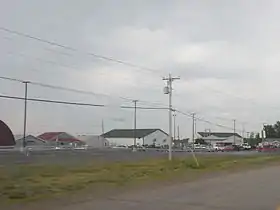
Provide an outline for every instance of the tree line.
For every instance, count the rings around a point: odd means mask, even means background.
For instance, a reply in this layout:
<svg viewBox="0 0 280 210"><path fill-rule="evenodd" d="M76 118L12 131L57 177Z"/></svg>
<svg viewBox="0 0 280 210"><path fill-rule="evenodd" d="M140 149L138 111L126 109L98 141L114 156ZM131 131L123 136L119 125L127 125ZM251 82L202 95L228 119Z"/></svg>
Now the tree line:
<svg viewBox="0 0 280 210"><path fill-rule="evenodd" d="M264 130L266 135L266 138L280 138L280 121L278 121L274 124L268 124L264 126ZM262 142L262 139L259 133L255 135L253 134L255 133L251 133L249 138L244 139L245 141L251 145L257 145L257 144Z"/></svg>
<svg viewBox="0 0 280 210"><path fill-rule="evenodd" d="M269 124L264 126L264 129L266 134L266 138L280 138L280 121L278 121L273 125L269 125Z"/></svg>

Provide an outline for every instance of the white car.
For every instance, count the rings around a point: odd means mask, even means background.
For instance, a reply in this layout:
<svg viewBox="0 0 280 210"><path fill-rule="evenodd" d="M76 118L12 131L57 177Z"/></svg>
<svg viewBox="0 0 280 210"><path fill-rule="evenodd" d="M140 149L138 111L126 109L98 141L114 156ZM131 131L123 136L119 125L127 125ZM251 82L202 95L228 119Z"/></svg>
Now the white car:
<svg viewBox="0 0 280 210"><path fill-rule="evenodd" d="M87 147L83 146L79 147L74 147L75 150L87 150Z"/></svg>
<svg viewBox="0 0 280 210"><path fill-rule="evenodd" d="M224 151L225 146L215 145L213 147L215 151Z"/></svg>
<svg viewBox="0 0 280 210"><path fill-rule="evenodd" d="M209 145L210 146L206 146L206 150L209 152L215 152L216 150L213 146Z"/></svg>
<svg viewBox="0 0 280 210"><path fill-rule="evenodd" d="M114 146L111 148L116 149L127 149L129 147L122 145L116 145L118 146Z"/></svg>
<svg viewBox="0 0 280 210"><path fill-rule="evenodd" d="M251 148L251 147L248 143L244 143L241 145L244 150L250 150Z"/></svg>

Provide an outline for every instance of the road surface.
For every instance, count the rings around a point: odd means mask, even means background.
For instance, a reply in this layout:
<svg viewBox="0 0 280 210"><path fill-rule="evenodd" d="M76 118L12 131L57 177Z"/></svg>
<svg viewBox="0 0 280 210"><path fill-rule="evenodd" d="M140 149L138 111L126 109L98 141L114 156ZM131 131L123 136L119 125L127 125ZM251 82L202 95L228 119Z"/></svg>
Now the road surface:
<svg viewBox="0 0 280 210"><path fill-rule="evenodd" d="M59 206L52 207L48 206L47 209L74 210L97 210L101 209L114 210L144 210L235 210L239 209L244 210L271 210L277 209L280 204L280 186L279 182L280 172L280 167L273 166L267 168L238 173L225 176L206 179L190 183L182 183L169 186L163 186L155 189L146 189L136 192L116 195L101 199L89 199L86 201L73 204L70 203Z"/></svg>

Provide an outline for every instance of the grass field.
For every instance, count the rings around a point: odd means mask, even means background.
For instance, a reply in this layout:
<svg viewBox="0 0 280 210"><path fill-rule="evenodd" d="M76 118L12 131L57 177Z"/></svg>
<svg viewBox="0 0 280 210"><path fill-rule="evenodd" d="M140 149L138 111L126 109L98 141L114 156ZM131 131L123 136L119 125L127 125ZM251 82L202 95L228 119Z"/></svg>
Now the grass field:
<svg viewBox="0 0 280 210"><path fill-rule="evenodd" d="M69 193L74 192L78 192L85 189L89 189L92 191L97 191L101 189L114 188L122 186L129 186L134 184L145 183L151 181L156 182L168 179L181 178L186 178L194 179L200 175L214 172L247 168L254 166L266 165L267 163L280 162L280 156L257 156L243 157L229 156L217 157L213 156L209 157L199 157L199 168L192 158L182 159L177 159L170 162L165 160L159 159L146 160L133 163L129 162L110 163L106 164L96 163L72 166L67 166L45 165L29 165L4 167L0 168L0 202L10 203L36 200Z"/></svg>

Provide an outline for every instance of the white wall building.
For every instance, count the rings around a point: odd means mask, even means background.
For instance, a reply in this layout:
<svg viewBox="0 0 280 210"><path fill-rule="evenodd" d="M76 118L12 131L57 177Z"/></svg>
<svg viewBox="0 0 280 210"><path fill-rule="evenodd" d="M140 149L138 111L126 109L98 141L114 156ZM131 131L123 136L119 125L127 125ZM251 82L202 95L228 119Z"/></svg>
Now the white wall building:
<svg viewBox="0 0 280 210"><path fill-rule="evenodd" d="M134 129L114 129L102 135L105 138L109 141L110 145L123 145L130 146L134 144L134 136L136 136L136 144L139 145L148 145L163 146L168 145L168 134L163 131L164 130L158 129L136 129L136 133Z"/></svg>
<svg viewBox="0 0 280 210"><path fill-rule="evenodd" d="M109 146L109 141L105 138L101 136L93 135L80 135L76 137L78 138L78 139L82 141L87 145L90 147L95 148L104 148Z"/></svg>
<svg viewBox="0 0 280 210"><path fill-rule="evenodd" d="M213 145L221 143L228 144L234 144L239 145L243 144L243 139L240 135L236 133L232 133L216 132L198 132L199 135L204 141Z"/></svg>
<svg viewBox="0 0 280 210"><path fill-rule="evenodd" d="M25 138L25 146L28 147L41 147L48 146L48 144L43 140L39 138L32 135L27 135ZM15 138L16 143L15 147L22 147L23 145L23 136L16 135Z"/></svg>

